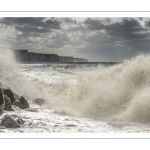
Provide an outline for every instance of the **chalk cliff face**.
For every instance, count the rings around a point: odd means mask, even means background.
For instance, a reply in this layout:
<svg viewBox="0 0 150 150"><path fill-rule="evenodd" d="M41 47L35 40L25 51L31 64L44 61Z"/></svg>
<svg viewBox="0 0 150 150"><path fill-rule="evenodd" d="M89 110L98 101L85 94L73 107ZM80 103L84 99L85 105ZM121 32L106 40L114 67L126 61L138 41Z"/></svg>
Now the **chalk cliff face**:
<svg viewBox="0 0 150 150"><path fill-rule="evenodd" d="M18 51L20 50L16 50L14 51L17 59L21 61L28 61L28 50L22 50Z"/></svg>
<svg viewBox="0 0 150 150"><path fill-rule="evenodd" d="M33 61L38 62L40 61L45 62L49 61L47 62L85 62L89 61L87 59L79 58L75 58L68 56L59 56L56 54L46 54L38 53L28 52L28 50L15 50L15 54L17 59L21 61Z"/></svg>

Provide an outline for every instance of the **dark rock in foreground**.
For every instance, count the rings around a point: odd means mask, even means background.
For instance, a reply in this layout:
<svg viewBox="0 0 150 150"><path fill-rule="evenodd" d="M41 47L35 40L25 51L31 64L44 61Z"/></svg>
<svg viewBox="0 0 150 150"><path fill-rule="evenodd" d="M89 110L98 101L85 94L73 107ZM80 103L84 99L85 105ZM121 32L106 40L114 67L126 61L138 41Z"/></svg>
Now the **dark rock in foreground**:
<svg viewBox="0 0 150 150"><path fill-rule="evenodd" d="M0 89L0 111L2 111L3 110L5 105L4 94L2 89Z"/></svg>
<svg viewBox="0 0 150 150"><path fill-rule="evenodd" d="M6 115L2 118L1 125L1 126L5 126L7 128L20 128L22 124L23 125L24 124L24 120L22 120L19 116L15 115Z"/></svg>
<svg viewBox="0 0 150 150"><path fill-rule="evenodd" d="M22 109L28 108L30 107L29 104L26 99L22 96L20 96L14 92L9 88L5 86L0 82L0 113L2 113L6 112L2 110L10 111L14 111L12 105L16 105L14 107L16 106ZM6 114L2 119L1 124L0 122L0 126L2 126L8 128L19 128L24 124L24 120L18 116L16 115L10 115Z"/></svg>
<svg viewBox="0 0 150 150"><path fill-rule="evenodd" d="M11 106L9 105L14 105L22 109L28 108L30 107L29 104L26 99L22 96L20 96L11 90L10 88L6 87L4 87L1 83L0 86L0 90L1 90L3 94L0 95L3 95L3 96L0 96L0 111L1 109L1 104L3 104L3 102L5 102L6 99L6 104L7 106L5 107L5 110L11 110ZM5 95L7 96L7 98L3 99L4 95ZM2 105L3 106L2 109L4 109L3 107L5 106L5 103L4 106ZM9 97L9 101L8 99Z"/></svg>
<svg viewBox="0 0 150 150"><path fill-rule="evenodd" d="M10 89L8 88L6 89L7 88L3 89L4 95L6 95L10 98L11 102L12 105L16 100L14 94L14 92Z"/></svg>
<svg viewBox="0 0 150 150"><path fill-rule="evenodd" d="M29 108L30 106L28 102L27 102L23 96L21 96L21 98L19 100L15 101L13 105L17 106L22 109Z"/></svg>
<svg viewBox="0 0 150 150"><path fill-rule="evenodd" d="M10 98L6 95L4 95L5 105L4 110L9 111L14 111L12 108L11 102Z"/></svg>

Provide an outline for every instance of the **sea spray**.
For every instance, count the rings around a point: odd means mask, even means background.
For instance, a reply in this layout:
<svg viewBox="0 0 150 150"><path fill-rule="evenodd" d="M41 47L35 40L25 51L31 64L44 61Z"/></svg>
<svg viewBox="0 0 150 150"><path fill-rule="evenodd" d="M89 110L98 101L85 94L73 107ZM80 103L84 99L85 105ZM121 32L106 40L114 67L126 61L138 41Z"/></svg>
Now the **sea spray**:
<svg viewBox="0 0 150 150"><path fill-rule="evenodd" d="M53 100L49 102L51 106L58 111L80 117L86 117L98 119L113 119L126 121L149 122L149 118L150 116L149 112L150 108L149 106L150 94L150 62L150 55L140 55L130 60L115 66L107 67L99 66L96 70L88 72L80 72L78 76L77 84L71 84L66 81L54 84L49 92L52 94Z"/></svg>
<svg viewBox="0 0 150 150"><path fill-rule="evenodd" d="M28 99L33 99L39 97L43 97L40 95L43 95L45 89L39 85L38 85L39 83L32 82L31 80L30 80L25 76L20 73L18 68L19 62L17 62L16 57L13 50L7 49L1 49L0 62L0 81L4 84L5 84L11 88L16 92L20 94L18 95L22 95L24 96Z"/></svg>
<svg viewBox="0 0 150 150"><path fill-rule="evenodd" d="M68 80L54 82L50 83L46 82L43 82L42 69L39 72L39 78L34 77L34 79L29 78L23 75L18 68L18 65L15 60L12 52L8 53L9 49L6 54L3 50L0 57L0 75L1 81L5 83L11 87L14 91L32 100L37 97L46 99L49 104L44 107L52 109L57 112L73 116L80 117L85 117L97 119L105 119L126 121L135 122L150 122L150 59L150 55L140 55L135 57L128 61L123 62L123 63L107 67L100 65L95 69L88 71L78 71L74 74L77 76L76 82L72 85L71 80L68 76ZM51 80L51 76L46 76L47 80Z"/></svg>

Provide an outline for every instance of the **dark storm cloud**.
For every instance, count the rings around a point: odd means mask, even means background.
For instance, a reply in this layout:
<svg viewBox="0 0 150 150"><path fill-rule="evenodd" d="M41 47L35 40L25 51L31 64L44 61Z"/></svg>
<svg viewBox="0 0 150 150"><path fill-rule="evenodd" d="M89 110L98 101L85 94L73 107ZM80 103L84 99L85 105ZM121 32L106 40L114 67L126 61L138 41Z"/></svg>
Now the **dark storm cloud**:
<svg viewBox="0 0 150 150"><path fill-rule="evenodd" d="M44 23L43 22L44 18L34 18L26 17L22 18L24 17L16 18L11 18L7 17L9 18L2 18L2 20L0 22L7 25L24 25L39 26L43 26Z"/></svg>
<svg viewBox="0 0 150 150"><path fill-rule="evenodd" d="M77 21L75 19L69 18L64 18L64 21L67 23L72 23L77 24Z"/></svg>
<svg viewBox="0 0 150 150"><path fill-rule="evenodd" d="M112 35L117 36L124 39L129 40L134 39L132 40L138 39L142 39L147 37L147 35L145 31L147 31L147 29L143 28L137 20L133 19L127 20L129 19L125 19L120 23L118 23L111 25L106 28L106 30L108 33L108 34Z"/></svg>
<svg viewBox="0 0 150 150"><path fill-rule="evenodd" d="M89 18L84 22L88 29L93 30L104 30L109 34L113 36L118 36L126 38L139 38L140 35L142 39L143 37L143 35L141 34L139 34L139 32L146 31L146 29L141 26L141 25L136 19L132 18L125 18L120 22L118 22L110 24L105 24L104 25L103 20L94 20L90 18Z"/></svg>
<svg viewBox="0 0 150 150"><path fill-rule="evenodd" d="M90 30L100 30L104 29L109 30L113 30L119 32L123 31L126 32L126 31L129 32L138 31L136 30L142 29L140 24L136 19L132 18L125 18L120 22L116 22L111 24L107 24L103 21L105 20L99 20L88 18L84 21L84 22Z"/></svg>
<svg viewBox="0 0 150 150"><path fill-rule="evenodd" d="M25 17L23 18L2 18L2 21L1 19L0 23L8 25L20 26L24 26L22 25L26 26L39 27L53 29L60 29L61 22L60 22L54 18L50 18L46 20L45 19L47 18L37 18Z"/></svg>
<svg viewBox="0 0 150 150"><path fill-rule="evenodd" d="M89 18L87 19L86 19L84 23L87 27L88 29L93 30L100 30L105 29L105 25L101 22L103 21L98 20L94 20L94 19Z"/></svg>
<svg viewBox="0 0 150 150"><path fill-rule="evenodd" d="M150 20L149 20L145 22L145 25L148 27L150 27Z"/></svg>
<svg viewBox="0 0 150 150"><path fill-rule="evenodd" d="M60 22L58 20L54 20L48 19L50 20L45 21L45 26L50 28L51 29L60 29Z"/></svg>
<svg viewBox="0 0 150 150"><path fill-rule="evenodd" d="M107 62L108 61L120 61L124 59L129 58L139 53L150 53L150 18L68 18L33 18L28 17L24 18L0 18L0 26L3 36L3 29L6 29L6 33L12 29L13 36L4 36L0 38L6 42L9 42L12 47L19 48L26 48L32 51L42 52L49 52L57 50L57 52L61 51L61 54L68 55L69 51L69 48L72 48L75 54L79 56L84 57L84 55L88 56L88 59L94 61L106 61L101 58L105 58ZM69 46L68 50L65 49ZM94 59L97 58L97 60Z"/></svg>
<svg viewBox="0 0 150 150"><path fill-rule="evenodd" d="M107 23L102 20L87 18L84 22L85 25L91 32L96 31L96 32L104 30L109 37L110 38L108 38L104 36L100 37L99 35L95 34L97 36L94 36L86 38L85 37L83 38L87 41L92 41L93 44L87 45L86 45L80 49L78 51L85 53L93 53L103 55L108 55L108 53L117 51L119 53L117 54L122 53L122 55L126 54L127 55L135 54L139 52L143 52L146 53L150 52L150 45L148 41L150 41L150 37L149 30L141 25L139 21L135 18L123 18L121 21L117 22L109 23L108 24L109 20L107 20ZM147 24L148 25L149 21Z"/></svg>

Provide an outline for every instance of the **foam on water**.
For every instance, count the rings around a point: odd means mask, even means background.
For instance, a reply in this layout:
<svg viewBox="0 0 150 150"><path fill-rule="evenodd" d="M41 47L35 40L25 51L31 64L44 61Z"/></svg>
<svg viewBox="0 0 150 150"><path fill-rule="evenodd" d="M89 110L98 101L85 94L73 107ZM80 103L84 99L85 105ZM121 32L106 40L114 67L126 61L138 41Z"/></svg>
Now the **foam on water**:
<svg viewBox="0 0 150 150"><path fill-rule="evenodd" d="M23 75L16 66L16 62L10 54L5 55L5 51L3 51L0 58L0 80L5 83L9 85L13 90L29 99L33 99L37 97L45 98L48 102L50 104L44 107L50 108L60 113L67 114L73 116L80 117L84 117L98 119L117 120L122 121L135 122L150 123L150 55L140 55L128 61L113 66L107 67L100 65L95 69L88 71L78 71L72 75L76 75L76 82L72 83L71 84L72 76L69 76L65 79L61 80L61 76L57 82L52 82L50 83L46 81L51 79L51 74L43 77L48 79L45 81L42 80L43 76L41 75L39 70L38 80L29 80L29 78ZM37 79L37 75L31 77ZM56 73L59 75L59 72ZM30 68L29 73L30 75ZM48 67L47 70L48 73Z"/></svg>
<svg viewBox="0 0 150 150"><path fill-rule="evenodd" d="M86 117L98 119L109 119L127 121L142 122L146 122L146 123L150 121L149 117L150 113L149 114L150 108L150 95L149 97L150 89L150 77L149 79L150 73L150 56L140 55L133 59L125 62L121 64L110 67L99 66L96 70L88 72L80 72L78 75L78 79L76 84L72 84L68 81L63 81L50 86L50 92L52 100L50 102L50 106L56 110L60 112L80 117Z"/></svg>

